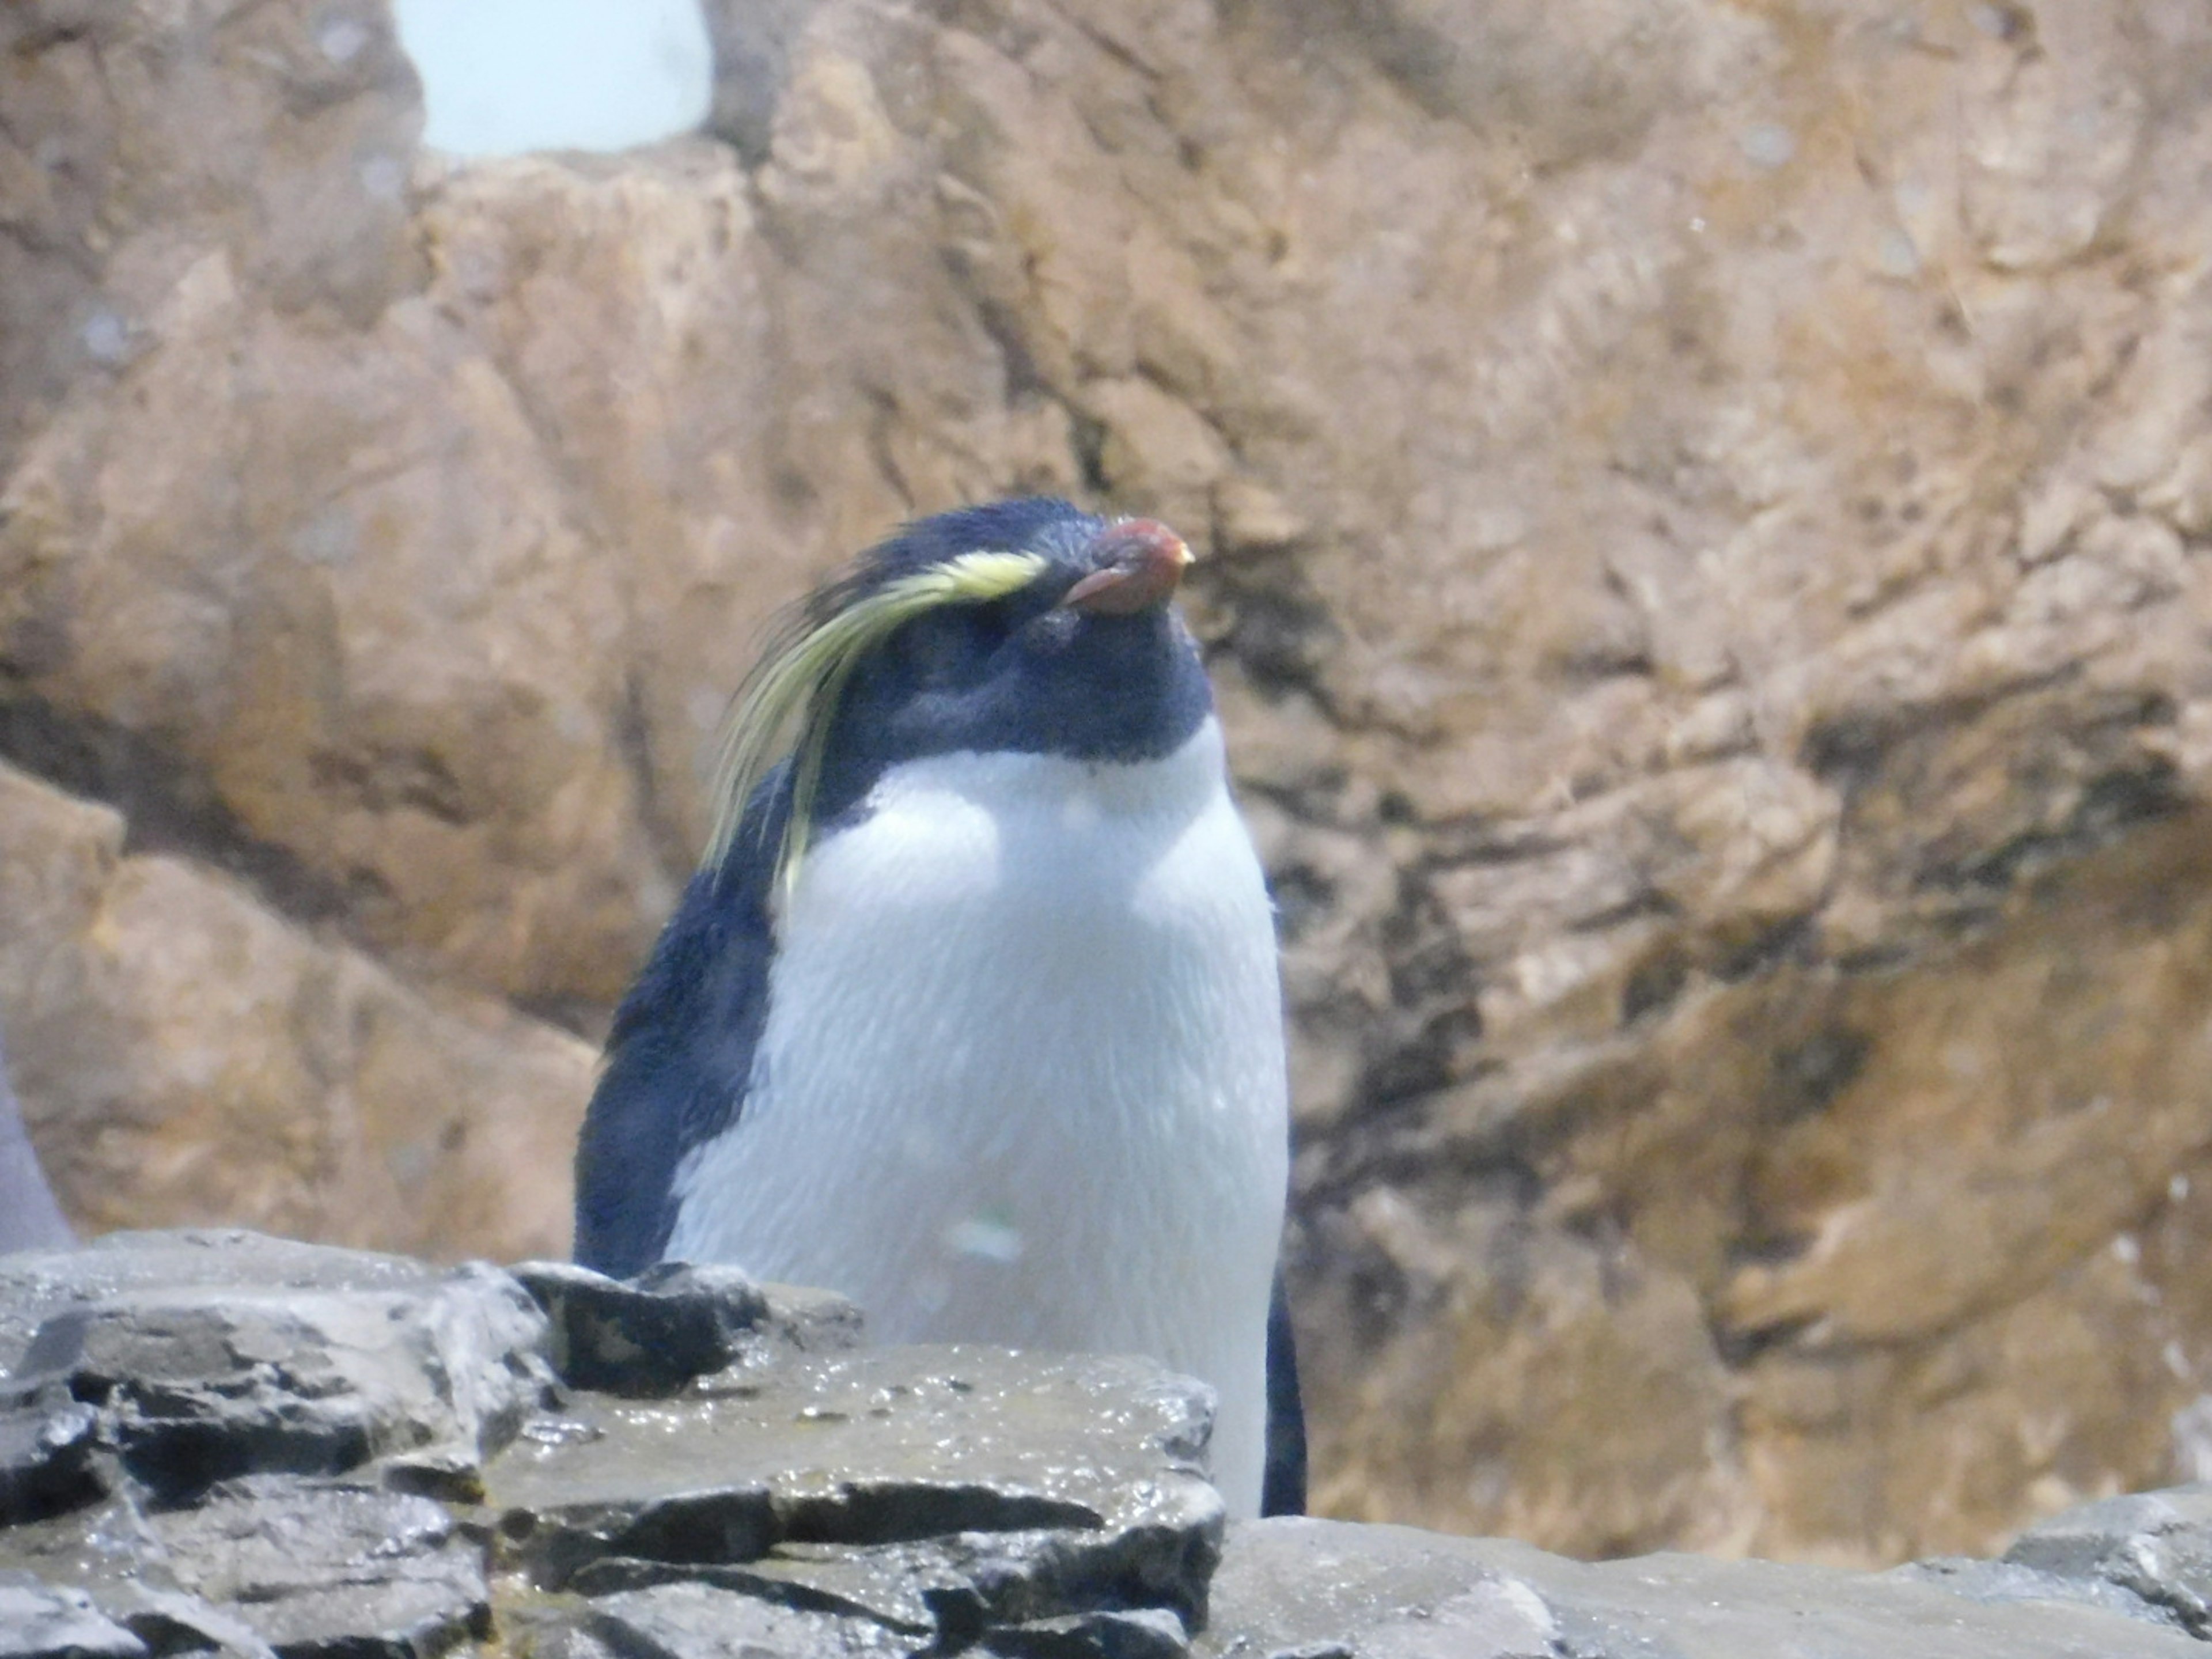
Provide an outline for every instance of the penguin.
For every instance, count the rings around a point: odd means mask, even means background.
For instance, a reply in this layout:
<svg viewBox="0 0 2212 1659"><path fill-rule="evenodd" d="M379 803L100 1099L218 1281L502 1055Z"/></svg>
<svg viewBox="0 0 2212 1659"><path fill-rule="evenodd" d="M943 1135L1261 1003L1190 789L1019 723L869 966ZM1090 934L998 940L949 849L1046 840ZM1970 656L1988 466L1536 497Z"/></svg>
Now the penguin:
<svg viewBox="0 0 2212 1659"><path fill-rule="evenodd" d="M1292 1343L1277 1261L1289 1169L1286 1066L1273 915L1257 854L1231 794L1221 731L1200 654L1173 600L1192 554L1158 520L1098 518L1059 499L1028 498L964 508L909 523L803 603L773 638L740 689L726 732L709 848L616 1016L576 1152L575 1256L583 1266L628 1277L663 1259L732 1264L765 1279L830 1287L854 1299L878 1340L1143 1354L1209 1384L1218 1398L1212 1471L1233 1517L1303 1510L1305 1448Z"/></svg>

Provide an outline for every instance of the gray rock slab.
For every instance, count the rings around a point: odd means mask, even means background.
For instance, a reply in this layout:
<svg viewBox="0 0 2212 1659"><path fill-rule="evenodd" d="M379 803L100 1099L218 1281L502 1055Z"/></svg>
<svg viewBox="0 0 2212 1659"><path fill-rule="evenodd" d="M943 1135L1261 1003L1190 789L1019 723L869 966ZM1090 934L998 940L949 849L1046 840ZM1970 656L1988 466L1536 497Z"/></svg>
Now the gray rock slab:
<svg viewBox="0 0 2212 1659"><path fill-rule="evenodd" d="M1166 1607L1197 1623L1224 1522L1220 1499L1200 1474L1211 1412L1207 1391L1143 1361L952 1347L887 1349L808 1357L751 1376L729 1372L682 1396L653 1403L579 1395L559 1417L535 1419L485 1473L506 1557L545 1589L620 1594L685 1577L778 1601L796 1609L862 1616L896 1633L967 1642L991 1627L1107 1608Z"/></svg>
<svg viewBox="0 0 2212 1659"><path fill-rule="evenodd" d="M574 1387L640 1397L665 1396L703 1375L737 1366L756 1366L796 1354L849 1350L861 1340L860 1316L854 1304L830 1292L761 1284L736 1269L710 1265L661 1262L629 1281L617 1280L568 1262L527 1262L511 1270L549 1316L551 1362L563 1382Z"/></svg>
<svg viewBox="0 0 2212 1659"><path fill-rule="evenodd" d="M596 1601L579 1622L582 1631L617 1659L841 1659L890 1658L921 1652L930 1644L926 1639L902 1637L869 1620L781 1606L732 1590L696 1583L679 1583L606 1596Z"/></svg>
<svg viewBox="0 0 2212 1659"><path fill-rule="evenodd" d="M2136 1601L2147 1614L2170 1621L2200 1639L2212 1639L2212 1486L2199 1485L2110 1499L2075 1507L2023 1534L2002 1559L2002 1565L2119 1595Z"/></svg>
<svg viewBox="0 0 2212 1659"><path fill-rule="evenodd" d="M1887 1576L1906 1581L1931 1585L1954 1595L1984 1602L2039 1601L2074 1601L2129 1617L2182 1628L2179 1621L2137 1595L2097 1577L2080 1577L2043 1571L2005 1561L1948 1556L1911 1563L1893 1569Z"/></svg>
<svg viewBox="0 0 2212 1659"><path fill-rule="evenodd" d="M82 1251L0 1258L0 1298L33 1332L9 1361L15 1400L57 1385L99 1410L101 1432L131 1476L162 1503L173 1504L217 1481L257 1473L337 1474L381 1456L418 1457L422 1480L467 1490L482 1455L507 1439L552 1382L544 1358L548 1325L537 1304L509 1275L480 1265L454 1269L232 1232L114 1235Z"/></svg>
<svg viewBox="0 0 2212 1659"><path fill-rule="evenodd" d="M159 1540L134 1501L126 1494L118 1494L102 1503L43 1522L0 1528L0 1582L40 1582L87 1594L111 1617L120 1619L125 1591L137 1586L172 1591L179 1588Z"/></svg>
<svg viewBox="0 0 2212 1659"><path fill-rule="evenodd" d="M219 1487L196 1508L148 1516L167 1571L181 1589L235 1618L283 1659L426 1659L490 1632L490 1598L481 1546L461 1531L447 1508L426 1498L349 1485L264 1478Z"/></svg>
<svg viewBox="0 0 2212 1659"><path fill-rule="evenodd" d="M9 1080L4 1052L0 1052L0 1255L27 1250L66 1249L73 1241L72 1231L56 1201L36 1151L30 1139Z"/></svg>
<svg viewBox="0 0 2212 1659"><path fill-rule="evenodd" d="M271 1648L246 1621L179 1587L167 1550L143 1514L127 1493L119 1493L100 1504L39 1523L0 1529L0 1582L37 1583L88 1602L105 1618L129 1632L156 1656L191 1653L215 1659L275 1659ZM271 1520L283 1519L282 1511L272 1510Z"/></svg>
<svg viewBox="0 0 2212 1659"><path fill-rule="evenodd" d="M149 1650L143 1641L98 1612L82 1593L35 1583L0 1582L0 1659L149 1659Z"/></svg>
<svg viewBox="0 0 2212 1659"><path fill-rule="evenodd" d="M137 1291L185 1286L258 1290L404 1290L441 1278L447 1271L410 1258L307 1243L235 1229L107 1233L78 1249L20 1253L0 1261L0 1372L13 1372L37 1327L49 1313L66 1305Z"/></svg>
<svg viewBox="0 0 2212 1659"><path fill-rule="evenodd" d="M146 1513L125 1495L48 1522L0 1530L0 1583L37 1583L90 1608L159 1655L198 1651L234 1659L425 1659L487 1633L491 1610L482 1542L459 1526L447 1506L421 1497L351 1484L259 1477L214 1488L196 1508Z"/></svg>
<svg viewBox="0 0 2212 1659"><path fill-rule="evenodd" d="M1308 1520L1279 1520L1231 1528L1212 1591L1212 1620L1193 1649L1206 1659L1264 1659L1294 1651L1311 1659L2202 1659L2205 1649L2179 1632L2074 1601L1980 1601L1905 1577L1669 1554L1590 1565L1513 1543Z"/></svg>

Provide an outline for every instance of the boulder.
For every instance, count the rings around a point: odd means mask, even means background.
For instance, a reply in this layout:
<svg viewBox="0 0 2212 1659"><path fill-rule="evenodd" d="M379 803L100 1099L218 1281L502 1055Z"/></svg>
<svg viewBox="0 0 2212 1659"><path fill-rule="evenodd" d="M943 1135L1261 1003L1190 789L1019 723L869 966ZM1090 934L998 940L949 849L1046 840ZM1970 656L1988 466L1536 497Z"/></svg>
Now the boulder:
<svg viewBox="0 0 2212 1659"><path fill-rule="evenodd" d="M232 1233L112 1234L81 1253L21 1255L0 1260L0 1301L10 1326L28 1338L4 1347L7 1395L43 1416L33 1446L33 1505L5 1519L33 1519L57 1506L51 1492L94 1442L114 1455L133 1486L165 1506L193 1501L219 1483L266 1473L339 1475L375 1460L396 1460L396 1476L425 1470L468 1486L483 1459L507 1442L550 1385L544 1316L515 1280L481 1266L445 1270L410 1261Z"/></svg>
<svg viewBox="0 0 2212 1659"><path fill-rule="evenodd" d="M573 1269L525 1267L523 1280L482 1264L459 1269L239 1233L113 1235L82 1252L15 1255L0 1265L0 1397L25 1423L0 1415L0 1611L14 1610L25 1656L218 1650L228 1655L417 1659L524 1631L538 1644L726 1653L735 1630L773 1652L964 1650L988 1639L1005 1652L1184 1650L1220 1550L1224 1509L1204 1475L1212 1395L1146 1362L965 1348L861 1350L850 1304L712 1270L665 1269L623 1286ZM714 1330L680 1376L657 1333Z"/></svg>
<svg viewBox="0 0 2212 1659"><path fill-rule="evenodd" d="M123 816L0 764L0 1005L28 1129L63 1202L87 1232L153 1224L256 1224L356 1245L462 1253L462 1245L520 1256L563 1251L569 1237L569 1162L595 1059L589 1045L491 999L413 985L372 955L262 905L229 874L178 854L133 851Z"/></svg>

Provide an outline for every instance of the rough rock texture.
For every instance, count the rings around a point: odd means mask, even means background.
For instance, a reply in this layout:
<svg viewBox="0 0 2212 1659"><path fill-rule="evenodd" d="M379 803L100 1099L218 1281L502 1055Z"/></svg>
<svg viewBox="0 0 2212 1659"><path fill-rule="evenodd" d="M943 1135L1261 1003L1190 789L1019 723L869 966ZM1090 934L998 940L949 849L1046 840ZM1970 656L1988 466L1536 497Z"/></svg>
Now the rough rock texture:
<svg viewBox="0 0 2212 1659"><path fill-rule="evenodd" d="M1144 1362L948 1348L861 1351L850 1304L720 1273L661 1273L622 1286L574 1268L446 1268L239 1233L112 1235L85 1252L16 1255L1 1265L0 1654L258 1652L419 1659L495 1637L521 1650L732 1652L739 1635L775 1653L961 1651L1118 1651L1128 1632L1180 1654L1203 1615L1224 1514L1203 1472L1212 1404L1204 1389ZM655 1339L685 1328L720 1334L682 1352Z"/></svg>
<svg viewBox="0 0 2212 1659"><path fill-rule="evenodd" d="M665 1272L621 1285L571 1267L453 1270L240 1233L115 1236L83 1252L18 1256L0 1266L0 1402L61 1401L77 1415L97 1479L24 1506L16 1449L0 1430L0 1656L6 1659L428 1659L462 1652L558 1659L817 1659L824 1655L1037 1659L1750 1659L1813 1652L1829 1659L2176 1659L2203 1652L2212 1556L2212 1487L2087 1505L2027 1534L2002 1561L1937 1560L1882 1576L1671 1555L1588 1566L1515 1542L1321 1521L1224 1524L1221 1500L1202 1478L1211 1397L1144 1362L963 1348L861 1348L850 1305L726 1274ZM144 1456L149 1401L196 1431L195 1481L179 1483L175 1459ZM654 1345L680 1330L719 1339Z"/></svg>
<svg viewBox="0 0 2212 1659"><path fill-rule="evenodd" d="M1292 1259L1326 1506L1603 1552L1685 1542L1860 1561L1995 1547L2068 1501L2212 1471L2212 1066L2210 431L2212 19L2189 0L1242 3L1240 0L817 0L720 8L716 135L630 156L446 167L415 153L416 91L378 0L20 1L0 27L0 754L125 816L110 910L138 933L1 906L0 983L26 1110L79 1222L195 1214L307 1227L298 1193L328 1194L345 1238L542 1253L586 1068L549 1030L441 1024L478 993L592 1030L668 902L702 830L700 755L764 611L905 512L1038 486L1173 519L1206 553L1194 599L1285 918L1301 1127ZM406 1042L380 1046L307 988L372 971L357 950L422 987ZM280 939L267 1042L205 1009ZM280 1083L204 1083L268 1052ZM54 994L94 963L114 994Z"/></svg>
<svg viewBox="0 0 2212 1659"><path fill-rule="evenodd" d="M476 1247L515 1255L564 1252L569 1239L568 1164L595 1058L589 1046L483 996L411 988L362 951L317 938L252 898L233 878L175 854L131 852L123 817L0 765L0 999L15 1078L49 1173L84 1231L244 1218L342 1243L411 1250Z"/></svg>
<svg viewBox="0 0 2212 1659"><path fill-rule="evenodd" d="M507 1443L553 1376L545 1362L547 1321L539 1306L514 1279L478 1266L439 1270L399 1257L361 1255L238 1233L112 1234L83 1253L22 1253L0 1260L0 1358L8 1366L9 1406L41 1423L22 1458L82 1475L70 1490L33 1484L3 1518L31 1520L119 1480L166 1507L199 1499L216 1483L267 1472L335 1476L380 1458L408 1472L468 1486L489 1453Z"/></svg>

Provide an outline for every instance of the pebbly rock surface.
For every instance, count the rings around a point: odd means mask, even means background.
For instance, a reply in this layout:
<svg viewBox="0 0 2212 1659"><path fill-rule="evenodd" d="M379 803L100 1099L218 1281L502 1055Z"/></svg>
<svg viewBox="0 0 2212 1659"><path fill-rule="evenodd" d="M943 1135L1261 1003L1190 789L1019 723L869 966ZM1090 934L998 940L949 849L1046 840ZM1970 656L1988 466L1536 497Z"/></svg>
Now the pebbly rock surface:
<svg viewBox="0 0 2212 1659"><path fill-rule="evenodd" d="M2212 1640L2212 1487L2086 1505L2025 1534L2002 1560L1940 1559L1883 1576L1675 1555L1586 1565L1510 1541L1304 1519L1230 1525L1204 1473L1211 1396L1144 1362L966 1348L865 1348L849 1304L714 1270L669 1267L623 1285L560 1264L453 1269L234 1232L112 1236L80 1252L0 1257L0 1400L41 1431L0 1436L0 1659L434 1659L467 1653L519 1659L1764 1659L1790 1652L1849 1659L2179 1659Z"/></svg>
<svg viewBox="0 0 2212 1659"><path fill-rule="evenodd" d="M81 1228L228 1220L434 1255L557 1255L590 1043L700 844L711 732L768 613L906 514L1028 488L1171 519L1200 547L1190 594L1284 922L1299 1126L1291 1259L1321 1501L1339 1515L1507 1533L1589 1553L1691 1545L1874 1563L2000 1548L2027 1522L2084 1499L2212 1474L2212 676L2211 14L2198 0L1486 0L716 1L722 73L711 132L635 154L448 165L419 149L420 96L382 0L9 0L0 22L0 1009L28 1126Z"/></svg>

